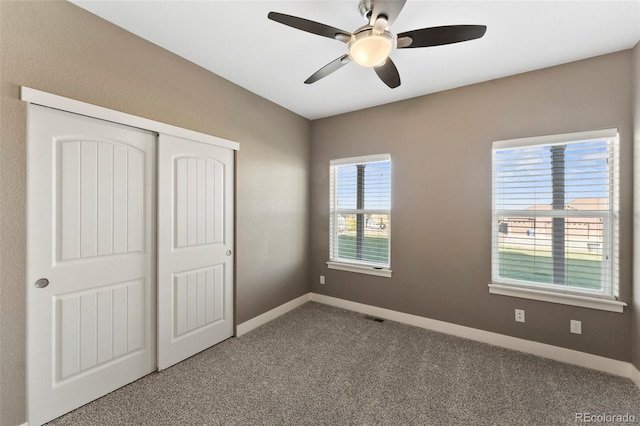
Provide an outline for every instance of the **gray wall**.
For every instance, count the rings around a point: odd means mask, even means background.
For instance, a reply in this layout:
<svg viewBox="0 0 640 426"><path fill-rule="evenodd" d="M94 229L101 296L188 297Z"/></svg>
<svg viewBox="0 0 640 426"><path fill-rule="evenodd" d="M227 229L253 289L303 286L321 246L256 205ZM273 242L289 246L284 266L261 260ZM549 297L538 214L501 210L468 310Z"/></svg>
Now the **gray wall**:
<svg viewBox="0 0 640 426"><path fill-rule="evenodd" d="M633 263L634 267L633 282L633 320L631 334L632 356L632 361L638 370L640 370L640 42L633 48L633 105L634 145L634 190L633 211L634 233L634 259Z"/></svg>
<svg viewBox="0 0 640 426"><path fill-rule="evenodd" d="M0 424L10 426L25 422L25 291L25 104L19 100L19 86L23 85L236 141L242 145L237 157L237 231L236 322L242 322L308 292L308 245L310 134L309 121L269 102L66 2L10 2L2 0L0 4L0 338Z"/></svg>
<svg viewBox="0 0 640 426"><path fill-rule="evenodd" d="M617 314L487 294L490 277L490 147L493 140L612 127L619 127L622 140L621 235L622 299L631 301L631 163L632 125L640 136L640 48L610 55L321 120L312 123L65 2L1 2L0 9L0 424L13 425L25 422L25 284L25 104L19 100L19 85L26 86L237 141L242 145L237 157L237 228L236 323L240 323L311 290L320 293L623 360L632 360L640 368L640 316L633 317L634 344L630 345L632 314ZM391 151L393 162L393 205L392 280L326 269L328 246L328 160L335 158ZM583 336L568 334L568 319L583 320ZM527 323L518 325L512 320L514 307L527 309ZM636 279L635 308L640 310L640 280ZM316 285L320 273L327 276L327 285ZM635 100L632 104L631 80L635 80ZM309 198L309 172L312 180Z"/></svg>
<svg viewBox="0 0 640 426"><path fill-rule="evenodd" d="M312 291L349 300L626 361L631 359L630 335L631 315L628 309L622 314L489 294L487 286L491 277L491 142L497 140L617 127L621 138L621 234L620 278L622 300L631 302L632 242L632 183L631 50L617 53L320 120L312 122L311 219L311 273ZM330 159L386 152L392 153L391 279L327 269L329 237L329 163ZM569 319L582 320L583 335L569 334ZM526 309L526 324L514 323L514 308ZM318 277L326 274L326 285L318 285Z"/></svg>

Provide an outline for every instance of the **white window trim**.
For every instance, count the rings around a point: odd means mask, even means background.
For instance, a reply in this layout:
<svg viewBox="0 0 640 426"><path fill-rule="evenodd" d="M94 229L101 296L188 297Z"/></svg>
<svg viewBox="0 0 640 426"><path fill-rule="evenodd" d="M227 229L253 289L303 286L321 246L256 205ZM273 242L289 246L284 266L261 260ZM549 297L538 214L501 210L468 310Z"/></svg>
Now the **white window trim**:
<svg viewBox="0 0 640 426"><path fill-rule="evenodd" d="M384 268L364 265L365 264L353 263L354 264L349 263L333 261L326 262L328 268L338 270L350 272L359 273L383 277L391 278L392 274L392 270L388 268Z"/></svg>
<svg viewBox="0 0 640 426"><path fill-rule="evenodd" d="M391 278L392 274L390 267L384 267L372 265L365 262L349 262L342 259L331 259L333 255L330 250L330 260L326 262L328 268L331 269L377 276ZM383 154L376 154L361 156L336 159L330 160L330 167L368 163L391 161L391 153L385 153ZM331 188L331 198L330 215L333 216L342 213L348 212L353 214L362 213L357 209L334 209L333 200L333 188ZM373 212L387 214L391 217L391 208L388 210L367 210L367 212ZM391 263L391 231L389 228L389 266ZM330 226L330 233L335 231ZM335 220L335 217L330 220Z"/></svg>
<svg viewBox="0 0 640 426"><path fill-rule="evenodd" d="M390 161L391 157L389 153L383 154L377 154L369 155L354 157L343 158L330 160L330 166L351 165L361 164L366 163L381 162Z"/></svg>
<svg viewBox="0 0 640 426"><path fill-rule="evenodd" d="M615 127L609 129L605 129L590 131L551 135L514 139L497 141L493 142L492 149L499 149L520 147L527 146L548 145L561 144L579 141L599 140L605 138L612 138L618 136L618 131Z"/></svg>
<svg viewBox="0 0 640 426"><path fill-rule="evenodd" d="M622 313L627 304L621 301L610 299L592 297L581 295L577 295L552 291L546 291L532 288L518 287L500 284L495 284L491 283L489 286L489 293L494 294L522 298L567 305L582 307L613 312Z"/></svg>
<svg viewBox="0 0 640 426"><path fill-rule="evenodd" d="M511 283L507 282L493 282L488 285L490 294L495 294L595 309L613 312L622 313L627 304L618 300L615 296L601 295L603 294L589 295L587 291L577 294L557 289L545 289L546 285L532 283L528 286L517 283ZM492 143L492 158L494 158L493 151L499 149L541 145L550 145L609 138L619 138L618 130L614 128L591 131L497 141ZM618 239L619 213L618 209L619 195L619 185L613 193L613 210L606 216L617 225L611 229L610 238ZM497 234L494 205L495 188L492 188L492 281L496 281L494 277L494 271L497 247L494 240ZM619 253L612 253L612 262L613 272L610 277L614 281L610 285L613 293L617 295L619 283L619 271L613 266L618 260ZM619 180L619 163L618 152L615 152L616 160L614 172L615 178ZM492 174L495 166L492 162ZM552 216L552 212L545 212ZM586 217L590 213L585 213Z"/></svg>

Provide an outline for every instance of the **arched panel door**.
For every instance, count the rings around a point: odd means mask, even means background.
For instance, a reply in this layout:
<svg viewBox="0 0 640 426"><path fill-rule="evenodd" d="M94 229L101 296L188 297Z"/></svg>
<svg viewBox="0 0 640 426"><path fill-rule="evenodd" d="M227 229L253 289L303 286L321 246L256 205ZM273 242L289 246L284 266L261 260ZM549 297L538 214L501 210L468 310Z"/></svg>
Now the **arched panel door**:
<svg viewBox="0 0 640 426"><path fill-rule="evenodd" d="M155 135L150 132L44 107L28 105L28 263L27 267L29 424L40 424L59 416L141 377L155 370L156 362L155 323L156 316L155 259Z"/></svg>
<svg viewBox="0 0 640 426"><path fill-rule="evenodd" d="M230 149L167 135L160 135L158 153L158 184L160 189L158 196L158 369L164 369L213 345L233 336L233 253L234 243L233 226L234 152Z"/></svg>

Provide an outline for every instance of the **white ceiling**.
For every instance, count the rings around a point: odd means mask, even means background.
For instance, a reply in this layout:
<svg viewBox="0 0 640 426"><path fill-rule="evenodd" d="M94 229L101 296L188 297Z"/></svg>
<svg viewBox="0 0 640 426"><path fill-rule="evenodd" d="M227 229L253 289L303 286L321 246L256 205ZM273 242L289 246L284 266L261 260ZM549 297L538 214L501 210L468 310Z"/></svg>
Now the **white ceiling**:
<svg viewBox="0 0 640 426"><path fill-rule="evenodd" d="M395 50L390 54L400 73L402 86L391 90L380 81L373 71L351 63L310 86L303 81L321 67L347 52L346 45L338 41L294 29L267 19L268 11L275 11L317 21L351 32L366 23L358 11L358 0L202 1L124 1L120 0L100 1L71 0L77 5L226 79L309 119L315 119L573 61L631 48L640 40L640 0L560 1L409 0L391 29L392 34L432 26L463 24L482 24L488 27L484 38L457 44L416 49Z"/></svg>

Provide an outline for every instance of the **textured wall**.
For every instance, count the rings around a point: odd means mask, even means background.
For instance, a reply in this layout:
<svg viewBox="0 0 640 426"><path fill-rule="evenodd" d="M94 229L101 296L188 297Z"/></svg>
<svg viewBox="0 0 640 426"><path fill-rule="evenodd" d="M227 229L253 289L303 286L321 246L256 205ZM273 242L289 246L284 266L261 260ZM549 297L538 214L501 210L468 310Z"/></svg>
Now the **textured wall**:
<svg viewBox="0 0 640 426"><path fill-rule="evenodd" d="M626 361L630 360L630 337L631 315L629 309L622 314L489 294L487 286L491 277L491 143L497 140L617 127L621 138L621 233L620 279L622 301L631 302L632 232L632 188L631 51L626 51L488 82L312 122L312 164L311 273L312 291L349 300ZM391 279L327 269L329 237L329 159L388 152L392 158ZM569 319L582 320L583 335L569 334ZM526 324L514 323L514 307L526 310ZM326 285L317 284L319 274L326 275Z"/></svg>
<svg viewBox="0 0 640 426"><path fill-rule="evenodd" d="M634 267L633 282L633 311L632 336L631 340L632 348L632 361L638 370L640 370L640 42L633 48L633 115L634 137L634 194L633 201L634 245L634 258L633 263Z"/></svg>
<svg viewBox="0 0 640 426"><path fill-rule="evenodd" d="M0 254L0 424L10 426L25 422L25 332L25 165L25 104L19 100L19 86L23 85L239 142L241 146L237 156L237 229L236 322L242 322L308 292L308 233L309 201L308 191L310 122L306 120L66 2L14 2L2 0L0 4Z"/></svg>

